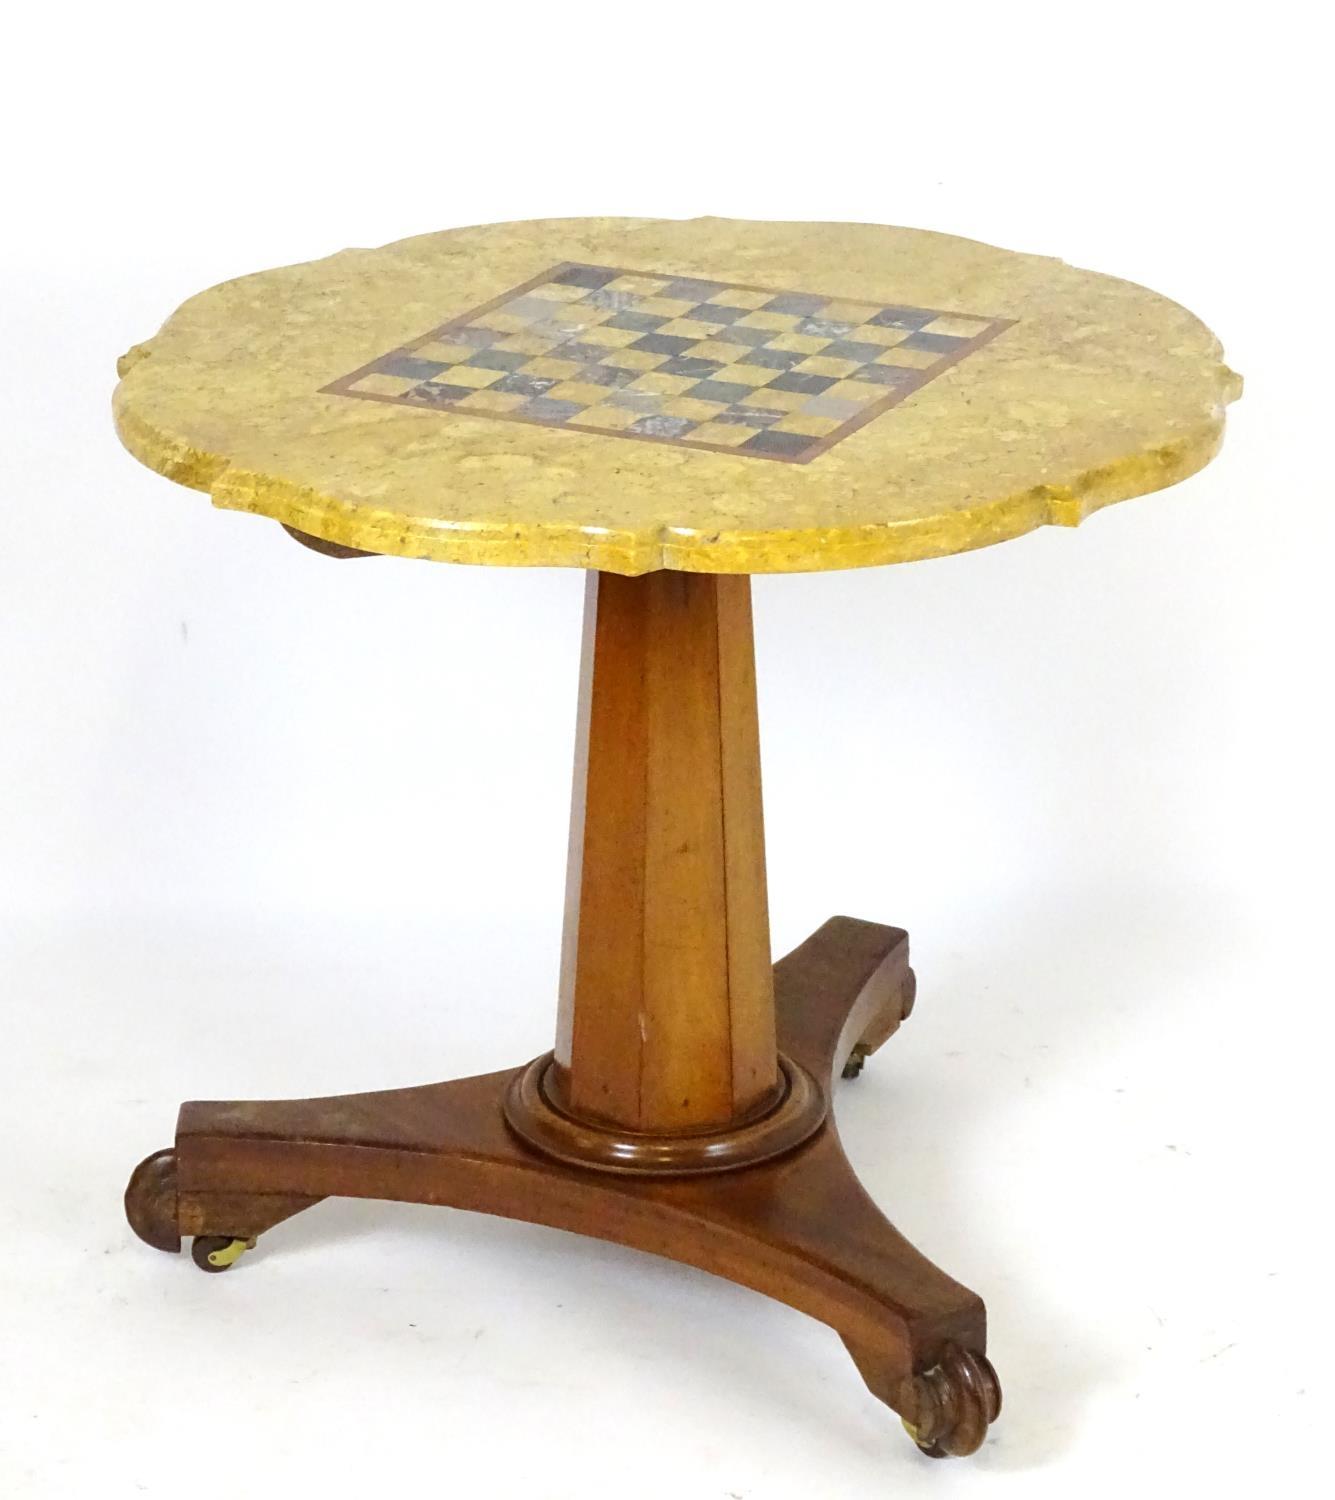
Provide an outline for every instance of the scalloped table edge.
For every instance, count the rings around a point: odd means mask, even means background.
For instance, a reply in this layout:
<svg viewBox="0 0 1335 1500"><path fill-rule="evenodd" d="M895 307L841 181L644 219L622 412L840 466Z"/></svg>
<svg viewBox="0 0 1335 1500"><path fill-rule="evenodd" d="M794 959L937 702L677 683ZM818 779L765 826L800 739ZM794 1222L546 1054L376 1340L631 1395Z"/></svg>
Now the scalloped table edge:
<svg viewBox="0 0 1335 1500"><path fill-rule="evenodd" d="M722 574L757 574L838 570L928 559L976 549L1015 538L1046 525L1073 527L1108 505L1168 488L1204 468L1222 446L1226 406L1241 395L1242 377L1220 363L1220 398L1195 428L1169 444L1087 470L1068 486L1041 485L945 515L899 522L812 529L704 532L684 528L602 529L548 522L530 524L433 521L368 508L268 475L246 472L219 455L192 448L117 407L114 420L120 441L137 461L178 484L209 494L218 508L263 516L322 540L374 554L477 565L574 567L637 576L659 570ZM147 350L139 344L117 362L122 378Z"/></svg>

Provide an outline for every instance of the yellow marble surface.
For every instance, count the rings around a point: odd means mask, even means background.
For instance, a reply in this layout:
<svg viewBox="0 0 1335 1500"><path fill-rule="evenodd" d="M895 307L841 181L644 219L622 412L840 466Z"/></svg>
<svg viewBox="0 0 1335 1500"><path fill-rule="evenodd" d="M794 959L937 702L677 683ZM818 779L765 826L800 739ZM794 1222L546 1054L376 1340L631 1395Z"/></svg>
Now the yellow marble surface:
<svg viewBox="0 0 1335 1500"><path fill-rule="evenodd" d="M1062 263L924 231L866 225L697 220L579 219L523 222L448 231L243 277L196 295L121 360L113 410L121 441L148 467L211 496L218 506L267 516L329 541L380 553L458 562L589 567L630 575L656 570L762 573L857 567L938 556L1009 539L1044 524L1074 525L1103 505L1171 485L1205 465L1221 443L1225 407L1241 390L1210 331L1182 307L1139 286ZM565 260L1016 320L1012 327L808 463L798 464L322 394L320 387Z"/></svg>

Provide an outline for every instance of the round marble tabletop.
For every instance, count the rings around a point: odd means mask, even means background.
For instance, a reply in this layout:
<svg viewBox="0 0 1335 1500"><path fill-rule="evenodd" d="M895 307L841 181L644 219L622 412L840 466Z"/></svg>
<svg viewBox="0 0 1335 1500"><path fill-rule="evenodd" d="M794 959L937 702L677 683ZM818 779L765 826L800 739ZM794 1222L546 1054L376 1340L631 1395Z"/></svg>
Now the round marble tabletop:
<svg viewBox="0 0 1335 1500"><path fill-rule="evenodd" d="M1045 523L1072 525L1105 504L1168 486L1201 468L1219 447L1225 406L1241 389L1209 330L1176 303L1125 281L946 235L873 225L573 218L451 230L243 277L196 295L122 359L114 411L121 440L146 465L227 507L264 515L327 542L378 553L498 565L563 565L635 575L661 568L718 573L806 571L873 565L947 554L1015 537Z"/></svg>

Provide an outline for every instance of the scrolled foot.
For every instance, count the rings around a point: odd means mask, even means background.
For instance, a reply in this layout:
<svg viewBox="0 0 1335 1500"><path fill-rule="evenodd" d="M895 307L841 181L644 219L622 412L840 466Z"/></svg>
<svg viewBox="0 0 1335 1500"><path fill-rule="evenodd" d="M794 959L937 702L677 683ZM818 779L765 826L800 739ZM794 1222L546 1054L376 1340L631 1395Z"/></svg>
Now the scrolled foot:
<svg viewBox="0 0 1335 1500"><path fill-rule="evenodd" d="M196 1236L192 1243L191 1256L196 1266L208 1273L217 1274L231 1269L246 1251L255 1248L256 1237L243 1238L223 1235Z"/></svg>
<svg viewBox="0 0 1335 1500"><path fill-rule="evenodd" d="M905 1427L920 1449L930 1457L966 1456L977 1451L1001 1408L1001 1389L995 1371L984 1355L947 1343L936 1365L903 1381L896 1404Z"/></svg>
<svg viewBox="0 0 1335 1500"><path fill-rule="evenodd" d="M168 1148L154 1153L139 1164L132 1173L124 1198L126 1216L133 1231L150 1246L169 1253L179 1253L181 1241L178 1222L177 1163L175 1150Z"/></svg>

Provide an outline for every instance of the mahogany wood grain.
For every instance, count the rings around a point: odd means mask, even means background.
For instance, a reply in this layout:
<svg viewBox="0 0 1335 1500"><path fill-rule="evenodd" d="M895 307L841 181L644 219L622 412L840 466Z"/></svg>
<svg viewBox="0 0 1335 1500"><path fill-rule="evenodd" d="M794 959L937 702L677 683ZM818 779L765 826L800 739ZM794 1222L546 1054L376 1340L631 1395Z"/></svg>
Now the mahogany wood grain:
<svg viewBox="0 0 1335 1500"><path fill-rule="evenodd" d="M443 1084L314 1100L185 1104L168 1172L159 1152L140 1169L145 1181L126 1194L132 1222L141 1236L162 1248L181 1233L249 1238L321 1198L334 1195L429 1203L486 1212L589 1234L689 1263L781 1300L827 1323L841 1335L872 1392L913 1421L924 1451L955 1452L978 1446L1000 1400L985 1359L985 1314L979 1298L938 1269L897 1232L863 1190L844 1156L832 1118L800 1147L776 1159L729 1173L687 1177L618 1176L554 1160L527 1147L506 1128L500 1102L517 1071L507 1070ZM894 1033L914 988L902 930L836 917L774 968L780 1045L826 1086L857 1042Z"/></svg>
<svg viewBox="0 0 1335 1500"><path fill-rule="evenodd" d="M749 579L661 572L637 578L589 574L562 979L552 1087L570 1115L644 1133L691 1132L740 1120L777 1096L779 1083L773 1015Z"/></svg>

